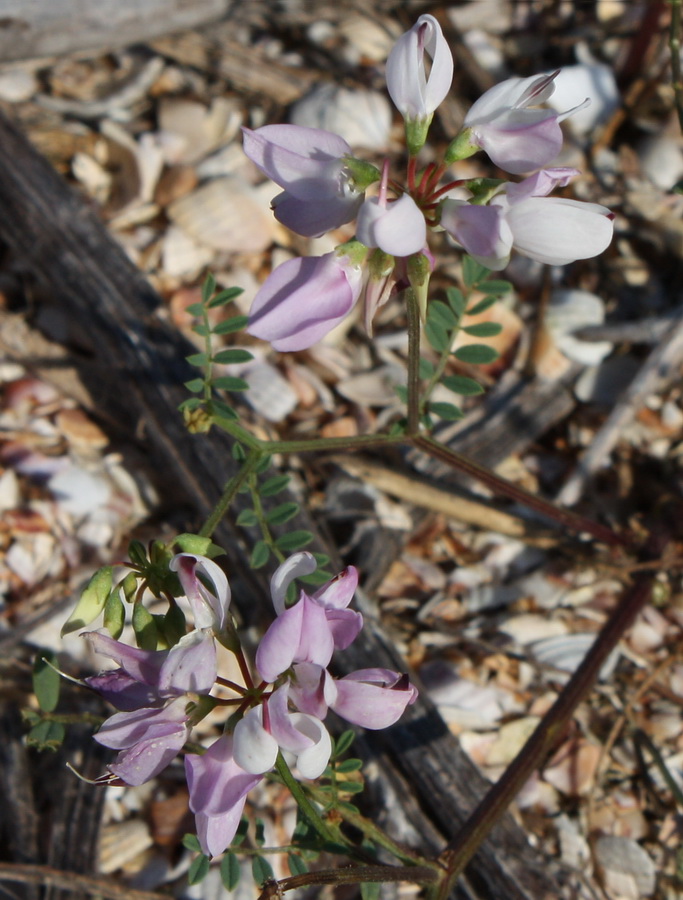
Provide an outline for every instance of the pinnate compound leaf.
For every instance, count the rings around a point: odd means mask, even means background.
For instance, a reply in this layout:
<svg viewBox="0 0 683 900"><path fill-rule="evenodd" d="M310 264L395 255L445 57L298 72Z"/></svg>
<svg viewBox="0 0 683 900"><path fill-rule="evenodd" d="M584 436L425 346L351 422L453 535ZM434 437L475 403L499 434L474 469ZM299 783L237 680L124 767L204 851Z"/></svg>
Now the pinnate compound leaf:
<svg viewBox="0 0 683 900"><path fill-rule="evenodd" d="M355 739L355 732L349 728L341 734L334 744L334 750L332 756L333 760L344 754L350 747Z"/></svg>
<svg viewBox="0 0 683 900"><path fill-rule="evenodd" d="M225 888L230 892L234 891L241 879L241 867L237 856L232 852L228 852L223 858L220 865L220 872L221 880Z"/></svg>
<svg viewBox="0 0 683 900"><path fill-rule="evenodd" d="M484 392L484 388L475 380L466 376L454 375L451 375L442 377L441 383L451 391L462 396L475 396Z"/></svg>
<svg viewBox="0 0 683 900"><path fill-rule="evenodd" d="M190 833L186 833L182 839L182 843L184 847L192 852L201 852L201 847L198 838L195 834Z"/></svg>
<svg viewBox="0 0 683 900"><path fill-rule="evenodd" d="M208 304L208 308L214 308L228 304L234 300L243 293L243 289L238 287L232 287L234 288L225 289L221 291L212 298Z"/></svg>
<svg viewBox="0 0 683 900"><path fill-rule="evenodd" d="M252 872L254 880L257 884L262 885L267 881L273 879L274 875L273 870L269 862L264 857L258 856L254 856L252 863Z"/></svg>
<svg viewBox="0 0 683 900"><path fill-rule="evenodd" d="M441 301L435 300L430 303L428 309L428 321L433 321L440 325L445 329L451 330L457 326L458 322L458 318L450 307Z"/></svg>
<svg viewBox="0 0 683 900"><path fill-rule="evenodd" d="M210 861L208 857L202 854L201 854L193 860L188 871L188 883L191 885L198 884L206 878L210 868Z"/></svg>
<svg viewBox="0 0 683 900"><path fill-rule="evenodd" d="M453 355L462 362L470 364L490 364L499 358L499 352L490 346L479 344L470 344L461 347L454 351Z"/></svg>
<svg viewBox="0 0 683 900"><path fill-rule="evenodd" d="M188 363L194 366L199 367L204 367L208 365L209 361L208 355L204 352L197 352L199 353L192 354L186 357Z"/></svg>
<svg viewBox="0 0 683 900"><path fill-rule="evenodd" d="M498 297L490 295L488 295L468 309L466 314L469 316L475 316L481 314L492 306L498 301Z"/></svg>
<svg viewBox="0 0 683 900"><path fill-rule="evenodd" d="M207 273L207 275L202 286L201 293L202 303L207 304L216 290L217 285L215 278L212 273Z"/></svg>
<svg viewBox="0 0 683 900"><path fill-rule="evenodd" d="M362 760L354 758L349 758L338 764L336 768L337 772L342 774L346 774L359 771L362 767L363 763Z"/></svg>
<svg viewBox="0 0 683 900"><path fill-rule="evenodd" d="M40 750L55 751L60 747L64 740L65 734L65 728L63 724L45 719L33 726L26 737L27 744Z"/></svg>
<svg viewBox="0 0 683 900"><path fill-rule="evenodd" d="M465 312L467 303L466 299L461 290L457 288L451 287L446 290L446 297L449 305L458 320L460 319Z"/></svg>
<svg viewBox="0 0 683 900"><path fill-rule="evenodd" d="M212 359L213 362L219 364L230 364L247 362L254 359L253 355L250 351L240 348L232 348L217 352Z"/></svg>
<svg viewBox="0 0 683 900"><path fill-rule="evenodd" d="M432 377L435 371L435 367L432 362L424 358L420 358L419 363L419 372L420 378L424 379L428 379Z"/></svg>
<svg viewBox="0 0 683 900"><path fill-rule="evenodd" d="M364 882L360 884L360 891L362 900L379 900L381 889L381 883L377 882Z"/></svg>
<svg viewBox="0 0 683 900"><path fill-rule="evenodd" d="M446 351L450 348L451 342L451 335L448 330L444 328L440 322L428 318L425 327L425 334L430 344L437 352L441 353Z"/></svg>
<svg viewBox="0 0 683 900"><path fill-rule="evenodd" d="M485 281L490 274L490 270L486 267L477 262L471 256L465 256L462 265L463 281L467 287L474 287Z"/></svg>
<svg viewBox="0 0 683 900"><path fill-rule="evenodd" d="M260 539L254 546L250 560L250 567L255 570L264 566L269 560L271 551L267 543Z"/></svg>
<svg viewBox="0 0 683 900"><path fill-rule="evenodd" d="M82 594L75 609L61 630L61 636L74 632L88 625L101 614L112 588L113 572L113 566L105 566L97 571L92 577Z"/></svg>
<svg viewBox="0 0 683 900"><path fill-rule="evenodd" d="M258 524L258 517L253 509L244 509L239 514L236 520L236 524L242 527L252 527Z"/></svg>
<svg viewBox="0 0 683 900"><path fill-rule="evenodd" d="M492 279L490 280L486 280L482 287L488 295L492 295L497 297L501 297L512 292L513 286L510 282L500 279Z"/></svg>
<svg viewBox="0 0 683 900"><path fill-rule="evenodd" d="M290 853L287 857L288 865L292 876L306 874L308 869L304 861L298 854Z"/></svg>
<svg viewBox="0 0 683 900"><path fill-rule="evenodd" d="M230 391L241 391L248 390L249 384L243 379L232 376L221 376L212 380L212 386L218 389ZM234 418L234 413L231 409L232 416L230 417Z"/></svg>
<svg viewBox="0 0 683 900"><path fill-rule="evenodd" d="M429 402L429 412L445 420L452 421L456 421L463 418L464 414L461 409L453 404L441 402Z"/></svg>
<svg viewBox="0 0 683 900"><path fill-rule="evenodd" d="M248 323L248 317L242 315L240 316L236 316L222 321L212 328L212 333L216 335L223 335L233 333L242 330Z"/></svg>
<svg viewBox="0 0 683 900"><path fill-rule="evenodd" d="M464 332L471 336L483 338L496 336L502 332L502 326L500 323L492 322L483 322L462 328Z"/></svg>
<svg viewBox="0 0 683 900"><path fill-rule="evenodd" d="M314 536L310 531L304 530L296 530L280 536L276 539L275 544L278 549L286 552L295 551L303 548L313 541Z"/></svg>
<svg viewBox="0 0 683 900"><path fill-rule="evenodd" d="M283 524L295 517L299 511L299 504L295 502L287 502L279 505L266 514L266 521L271 525L278 525Z"/></svg>
<svg viewBox="0 0 683 900"><path fill-rule="evenodd" d="M61 683L61 675L49 664L57 661L54 653L47 651L36 656L34 661L32 678L33 688L41 710L45 712L52 712L56 707L59 699Z"/></svg>
<svg viewBox="0 0 683 900"><path fill-rule="evenodd" d="M267 497L274 496L279 493L287 487L291 479L291 475L277 475L268 479L261 484L259 490L261 497Z"/></svg>

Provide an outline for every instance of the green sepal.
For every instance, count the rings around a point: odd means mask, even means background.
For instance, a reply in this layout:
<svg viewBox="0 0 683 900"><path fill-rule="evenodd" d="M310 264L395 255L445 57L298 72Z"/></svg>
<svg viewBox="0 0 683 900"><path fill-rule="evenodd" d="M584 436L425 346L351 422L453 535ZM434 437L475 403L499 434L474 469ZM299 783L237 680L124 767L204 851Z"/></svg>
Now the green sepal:
<svg viewBox="0 0 683 900"><path fill-rule="evenodd" d="M176 537L173 543L179 547L182 552L205 557L212 559L225 554L225 550L218 545L212 542L210 538L191 533L182 533Z"/></svg>
<svg viewBox="0 0 683 900"><path fill-rule="evenodd" d="M406 118L404 120L406 143L410 157L416 157L426 142L429 130L433 117L433 112L427 116L423 118L412 119Z"/></svg>
<svg viewBox="0 0 683 900"><path fill-rule="evenodd" d="M53 667L56 661L56 655L48 650L35 657L33 668L32 683L34 692L41 710L52 713L58 704L61 684L61 677L58 671Z"/></svg>
<svg viewBox="0 0 683 900"><path fill-rule="evenodd" d="M139 602L133 606L132 621L133 629L136 636L138 647L145 650L156 650L158 641L157 628L154 618L150 612Z"/></svg>
<svg viewBox="0 0 683 900"><path fill-rule="evenodd" d="M114 640L118 640L122 633L125 622L125 608L120 596L120 591L116 589L110 592L105 604L103 622L104 626Z"/></svg>
<svg viewBox="0 0 683 900"><path fill-rule="evenodd" d="M350 174L353 182L353 187L358 191L362 193L372 184L381 179L381 172L376 166L364 160L358 159L350 155L343 157L343 163Z"/></svg>
<svg viewBox="0 0 683 900"><path fill-rule="evenodd" d="M62 627L61 632L62 637L89 625L102 613L107 599L112 588L113 566L105 566L98 570L92 577L82 593L74 611Z"/></svg>

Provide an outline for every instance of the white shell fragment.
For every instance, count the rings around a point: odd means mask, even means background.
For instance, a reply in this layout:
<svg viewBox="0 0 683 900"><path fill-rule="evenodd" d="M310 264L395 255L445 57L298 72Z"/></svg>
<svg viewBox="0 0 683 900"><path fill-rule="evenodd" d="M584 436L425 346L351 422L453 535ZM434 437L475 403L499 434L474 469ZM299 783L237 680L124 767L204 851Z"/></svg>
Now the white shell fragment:
<svg viewBox="0 0 683 900"><path fill-rule="evenodd" d="M383 95L377 92L362 90L352 90L331 84L320 84L294 105L290 117L292 124L330 131L343 136L351 146L383 151L388 147L392 116L390 104Z"/></svg>
<svg viewBox="0 0 683 900"><path fill-rule="evenodd" d="M656 871L654 862L642 846L631 838L611 835L604 835L597 839L594 850L596 865L605 889L609 896L623 900L639 900L653 895L656 887Z"/></svg>
<svg viewBox="0 0 683 900"><path fill-rule="evenodd" d="M173 202L168 208L168 214L171 220L197 241L216 250L232 252L263 252L273 240L275 221L259 193L236 177L226 177L210 181L191 193Z"/></svg>
<svg viewBox="0 0 683 900"><path fill-rule="evenodd" d="M540 663L565 673L572 673L582 661L589 649L595 641L596 635L592 633L574 633L547 638L534 642L530 647L530 651L534 658ZM618 649L612 652L602 667L599 676L600 680L606 680L612 675L620 654Z"/></svg>
<svg viewBox="0 0 683 900"><path fill-rule="evenodd" d="M599 297L584 290L569 290L557 290L552 293L545 320L547 328L557 347L565 356L573 361L587 366L599 364L612 350L612 343L605 341L595 342L582 340L574 336L574 332L584 327L604 323L604 305Z"/></svg>
<svg viewBox="0 0 683 900"><path fill-rule="evenodd" d="M566 124L575 135L588 138L593 130L608 121L620 104L620 95L612 67L595 61L585 45L577 45L576 54L579 64L562 68L555 81L555 91L547 102L556 111L562 113L580 104L588 97L591 102L587 107L578 111L567 118Z"/></svg>

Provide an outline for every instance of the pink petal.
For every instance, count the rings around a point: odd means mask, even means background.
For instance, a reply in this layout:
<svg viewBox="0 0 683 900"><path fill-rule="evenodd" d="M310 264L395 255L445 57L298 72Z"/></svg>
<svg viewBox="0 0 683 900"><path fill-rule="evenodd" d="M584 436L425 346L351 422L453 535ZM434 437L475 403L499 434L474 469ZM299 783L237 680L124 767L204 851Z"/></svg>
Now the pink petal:
<svg viewBox="0 0 683 900"><path fill-rule="evenodd" d="M485 206L474 205L456 199L448 199L443 202L440 222L443 228L463 246L467 252L483 265L493 269L503 268L507 263L512 245L512 232L505 219L503 207L497 205Z"/></svg>
<svg viewBox="0 0 683 900"><path fill-rule="evenodd" d="M395 105L404 117L411 119L424 118L432 114L445 98L451 86L453 71L453 61L450 49L437 20L432 15L421 15L412 29L399 38L387 59L386 68L387 89ZM428 79L425 72L424 53L425 49L433 59Z"/></svg>
<svg viewBox="0 0 683 900"><path fill-rule="evenodd" d="M169 652L167 658L161 668L159 676L159 691L174 694L184 694L189 693L208 694L213 687L217 676L216 651L213 638L205 632L193 631L182 638Z"/></svg>
<svg viewBox="0 0 683 900"><path fill-rule="evenodd" d="M181 553L173 557L169 565L171 571L177 572L182 587L191 605L196 628L205 628L214 627L219 631L224 629L231 598L230 588L225 572L215 563L206 557L188 553ZM209 590L198 577L198 573L202 574L213 584L213 589Z"/></svg>
<svg viewBox="0 0 683 900"><path fill-rule="evenodd" d="M349 191L345 196L334 196L312 200L301 200L286 192L275 197L271 203L275 217L283 225L296 233L305 237L318 237L347 223L354 219L363 200L363 193Z"/></svg>
<svg viewBox="0 0 683 900"><path fill-rule="evenodd" d="M270 730L273 737L282 749L294 752L300 752L312 746L314 741L295 726L295 721L288 708L289 683L285 683L269 697L267 703L270 722Z"/></svg>
<svg viewBox="0 0 683 900"><path fill-rule="evenodd" d="M506 217L514 235L514 247L521 253L540 262L552 265L564 265L579 259L594 257L603 252L610 244L613 234L613 224L610 211L603 206L560 198L532 198L511 206Z"/></svg>
<svg viewBox="0 0 683 900"><path fill-rule="evenodd" d="M398 720L408 705L414 702L417 696L417 690L407 681L407 677L386 669L367 669L354 672L336 682L338 695L331 707L336 713L350 722L368 729L377 730L390 726Z"/></svg>
<svg viewBox="0 0 683 900"><path fill-rule="evenodd" d="M321 257L295 258L284 263L274 270L257 293L250 312L248 333L271 342L275 349L285 351L300 350L311 346L327 334L348 315L358 298L362 284L361 268L350 264L346 258L340 258L333 252Z"/></svg>
<svg viewBox="0 0 683 900"><path fill-rule="evenodd" d="M246 773L236 763L233 756L233 738L227 734L220 738L202 755L188 753L185 758L185 771L190 794L190 807L193 812L213 816L225 815L231 811L261 779L261 776Z"/></svg>
<svg viewBox="0 0 683 900"><path fill-rule="evenodd" d="M345 650L355 639L363 628L363 618L360 613L352 610L344 609L338 610L332 609L328 609L326 613L327 622L333 637L335 650Z"/></svg>
<svg viewBox="0 0 683 900"><path fill-rule="evenodd" d="M249 710L243 718L235 725L233 750L235 763L243 770L253 775L261 775L274 767L278 752L278 742L274 736L265 729L262 721L263 709L259 706Z"/></svg>
<svg viewBox="0 0 683 900"><path fill-rule="evenodd" d="M351 601L357 588L359 579L358 570L353 566L349 566L326 583L313 594L313 599L327 609L345 609Z"/></svg>

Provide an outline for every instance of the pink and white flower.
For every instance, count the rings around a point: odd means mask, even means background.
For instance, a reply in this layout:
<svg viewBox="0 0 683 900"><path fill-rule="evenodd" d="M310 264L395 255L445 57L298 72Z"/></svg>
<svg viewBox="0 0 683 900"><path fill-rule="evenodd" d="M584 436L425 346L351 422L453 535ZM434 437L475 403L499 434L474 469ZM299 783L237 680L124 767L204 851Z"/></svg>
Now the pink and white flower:
<svg viewBox="0 0 683 900"><path fill-rule="evenodd" d="M438 22L432 15L421 15L411 29L400 37L391 51L386 63L386 76L387 88L392 100L405 119L412 120L430 119L449 91L453 75L453 57ZM426 73L424 57L425 51L431 58L431 69L428 77Z"/></svg>
<svg viewBox="0 0 683 900"><path fill-rule="evenodd" d="M589 103L588 99L563 113L537 108L555 91L554 80L560 72L555 72L550 75L508 79L485 92L472 106L465 117L463 128L472 144L484 150L495 164L507 172L522 174L546 165L556 158L561 149L563 140L560 122Z"/></svg>
<svg viewBox="0 0 683 900"><path fill-rule="evenodd" d="M574 169L557 168L543 170L517 184L509 183L493 198L488 206L469 205L458 200L448 199L442 203L441 224L477 261L491 269L503 269L507 264L512 248L537 261L551 265L565 265L580 259L591 258L603 252L611 242L613 231L613 213L602 205L546 195L556 186L565 186L578 171Z"/></svg>
<svg viewBox="0 0 683 900"><path fill-rule="evenodd" d="M306 349L323 338L351 312L360 294L363 278L361 267L353 263L348 256L333 252L320 257L301 257L289 260L277 267L266 280L257 293L252 305L249 317L248 333L270 342L276 350L291 351Z"/></svg>
<svg viewBox="0 0 683 900"><path fill-rule="evenodd" d="M245 153L262 171L285 191L273 200L274 215L279 221L296 233L309 237L317 237L352 220L356 215L363 198L363 190L358 190L345 158L350 156L351 148L345 140L336 134L322 130L287 124L265 126L256 130L243 129Z"/></svg>

